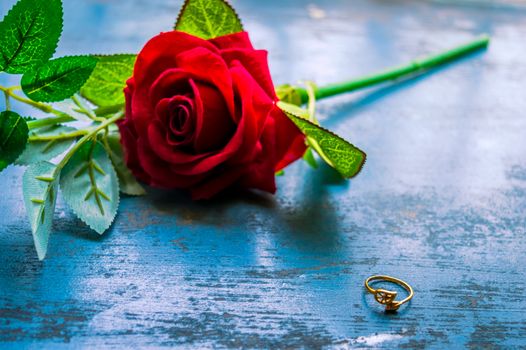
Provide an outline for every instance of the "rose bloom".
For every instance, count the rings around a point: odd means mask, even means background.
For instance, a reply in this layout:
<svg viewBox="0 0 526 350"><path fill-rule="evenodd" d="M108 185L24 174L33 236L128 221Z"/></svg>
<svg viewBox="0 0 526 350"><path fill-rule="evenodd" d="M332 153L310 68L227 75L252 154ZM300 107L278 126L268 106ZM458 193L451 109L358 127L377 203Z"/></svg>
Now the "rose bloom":
<svg viewBox="0 0 526 350"><path fill-rule="evenodd" d="M253 49L246 31L209 40L204 40L179 31L173 31L158 35L149 41L137 58L133 77L129 79L125 90L126 102L126 117L119 125L127 165L139 180L151 186L169 189L188 189L194 199L210 198L227 188L256 189L272 193L276 192L275 173L302 156L306 148L303 134L299 130L276 105L277 98L268 67L266 51Z"/></svg>

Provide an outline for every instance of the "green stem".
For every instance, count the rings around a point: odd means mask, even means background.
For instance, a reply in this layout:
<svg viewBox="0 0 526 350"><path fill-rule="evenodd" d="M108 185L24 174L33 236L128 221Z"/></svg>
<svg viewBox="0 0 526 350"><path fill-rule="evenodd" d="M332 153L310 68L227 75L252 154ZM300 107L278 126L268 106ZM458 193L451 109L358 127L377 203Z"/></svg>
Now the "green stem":
<svg viewBox="0 0 526 350"><path fill-rule="evenodd" d="M0 91L2 91L14 99L22 103L29 105L46 113L52 113L53 109L50 105L45 104L38 102L25 98L14 93L12 88L8 88L3 86L0 86Z"/></svg>
<svg viewBox="0 0 526 350"><path fill-rule="evenodd" d="M40 119L28 121L27 123L29 130L46 126L54 125L69 122L75 121L76 119L66 114L63 115L59 117L55 117Z"/></svg>
<svg viewBox="0 0 526 350"><path fill-rule="evenodd" d="M97 117L93 111L86 105L84 103L81 99L77 94L76 94L71 97L71 99L75 104L78 108L74 111L81 113L85 115L93 121L102 122L106 119L105 118L99 117Z"/></svg>
<svg viewBox="0 0 526 350"><path fill-rule="evenodd" d="M55 109L50 105L30 100L30 99L20 96L12 91L18 89L18 87L9 87L0 86L0 90L5 94L6 98L6 105L8 99L12 98L15 100L40 110L46 113L50 113L56 115L56 117L41 119L27 122L29 130L33 129L54 124L75 121L76 119L64 112Z"/></svg>
<svg viewBox="0 0 526 350"><path fill-rule="evenodd" d="M326 98L348 92L372 86L389 81L422 73L455 60L468 54L487 47L489 43L490 39L486 34L477 39L468 43L444 52L413 61L405 65L389 69L383 72L358 78L350 81L319 87L316 92L316 99L320 100ZM308 103L308 95L306 90L298 87L297 91L300 95L303 103Z"/></svg>
<svg viewBox="0 0 526 350"><path fill-rule="evenodd" d="M124 110L125 106L124 104L121 104L117 105L103 107L100 107L98 108L94 111L97 116L104 116L110 114L116 113L121 111Z"/></svg>
<svg viewBox="0 0 526 350"><path fill-rule="evenodd" d="M91 130L84 136L70 149L66 155L57 166L58 171L63 168L79 148L86 142L90 140L93 136L97 135L100 131L105 129L112 124L116 122L124 117L124 113L119 113L112 117L106 120L95 128Z"/></svg>
<svg viewBox="0 0 526 350"><path fill-rule="evenodd" d="M4 91L5 101L6 110L9 111L11 110L10 96L9 95L6 91L5 93Z"/></svg>
<svg viewBox="0 0 526 350"><path fill-rule="evenodd" d="M28 141L32 142L47 141L62 140L80 137L85 135L89 133L89 130L77 130L77 131L69 133L67 133L56 135L34 136L30 136L28 140Z"/></svg>

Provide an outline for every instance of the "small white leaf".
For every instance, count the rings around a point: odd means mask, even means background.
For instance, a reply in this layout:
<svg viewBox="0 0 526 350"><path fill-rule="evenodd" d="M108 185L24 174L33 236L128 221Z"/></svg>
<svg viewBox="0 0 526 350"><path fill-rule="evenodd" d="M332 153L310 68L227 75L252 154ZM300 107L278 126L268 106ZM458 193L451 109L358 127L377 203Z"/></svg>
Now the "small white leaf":
<svg viewBox="0 0 526 350"><path fill-rule="evenodd" d="M79 148L65 166L61 173L60 184L63 196L66 202L73 210L79 218L100 234L103 234L111 225L116 215L119 202L119 187L117 175L109 157L102 145L98 143L88 142Z"/></svg>
<svg viewBox="0 0 526 350"><path fill-rule="evenodd" d="M58 188L58 178L59 174L55 165L44 161L29 166L23 176L23 192L25 205L31 226L35 246L39 259L43 260L46 254L52 223L55 207Z"/></svg>

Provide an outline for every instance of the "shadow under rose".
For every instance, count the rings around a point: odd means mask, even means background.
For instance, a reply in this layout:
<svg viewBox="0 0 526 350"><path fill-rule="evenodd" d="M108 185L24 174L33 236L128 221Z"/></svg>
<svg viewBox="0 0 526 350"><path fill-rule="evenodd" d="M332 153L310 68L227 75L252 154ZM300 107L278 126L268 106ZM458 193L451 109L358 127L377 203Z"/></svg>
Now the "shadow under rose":
<svg viewBox="0 0 526 350"><path fill-rule="evenodd" d="M228 226L239 228L248 226L250 230L264 230L303 247L307 249L324 250L332 250L336 248L341 230L336 206L331 199L328 187L333 186L347 187L350 183L342 177L334 170L320 161L318 169L312 169L307 166L300 165L301 173L294 171L288 172L282 184L285 188L293 182L301 181L300 186L293 186L296 192L285 201L278 189L278 194L274 195L257 191L243 191L229 190L210 200L193 201L188 193L184 191L147 188L148 195L142 198L142 207L148 208L149 215L143 215L138 220L149 221L154 216L173 216L175 225L209 226L218 228ZM263 221L256 223L257 229L250 221L255 215Z"/></svg>
<svg viewBox="0 0 526 350"><path fill-rule="evenodd" d="M281 205L279 210L280 222L284 223L287 227L286 231L290 237L297 244L308 250L315 252L331 252L339 249L343 234L338 206L331 198L331 187L345 188L350 185L349 181L342 178L340 174L324 163L319 163L318 169L312 169L306 166L304 167L305 175L296 181L304 181L303 185L298 187L298 191L295 202Z"/></svg>
<svg viewBox="0 0 526 350"><path fill-rule="evenodd" d="M237 191L233 189L228 190L208 200L193 200L188 192L181 190L165 190L157 188L147 187L147 195L143 197L145 201L157 209L163 212L173 212L177 215L177 209L182 208L202 211L204 213L211 211L215 212L218 208L226 207L237 204L247 204L264 208L272 208L276 206L274 195L258 191Z"/></svg>

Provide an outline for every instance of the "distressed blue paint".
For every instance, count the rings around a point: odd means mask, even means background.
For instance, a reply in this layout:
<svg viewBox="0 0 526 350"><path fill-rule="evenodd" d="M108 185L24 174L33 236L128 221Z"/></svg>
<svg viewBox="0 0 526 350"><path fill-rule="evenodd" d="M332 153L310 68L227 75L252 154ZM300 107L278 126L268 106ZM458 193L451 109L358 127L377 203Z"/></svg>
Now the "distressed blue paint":
<svg viewBox="0 0 526 350"><path fill-rule="evenodd" d="M526 262L526 98L526 8L518 3L475 2L351 1L311 1L310 13L323 10L326 18L313 20L304 1L235 1L257 46L269 48L272 73L278 83L307 78L323 83L366 73L462 42L484 31L494 37L490 49L427 76L334 99L320 104L320 120L367 151L369 156L364 172L350 183L343 183L327 168L315 172L299 162L278 179L280 191L275 197L254 195L194 204L181 194L152 191L146 199L123 198L117 223L103 238L90 231L59 201L47 261L37 261L19 190L22 169L10 168L0 176L4 193L0 202L0 348L122 347L273 347L337 348L356 347L507 348L526 347L525 287ZM138 51L147 38L171 26L180 3L162 0L106 2L66 0L65 32L58 54ZM392 274L410 282L417 292L413 302L396 315L386 315L362 290L363 279L374 273ZM14 2L10 0L0 3L2 13Z"/></svg>

